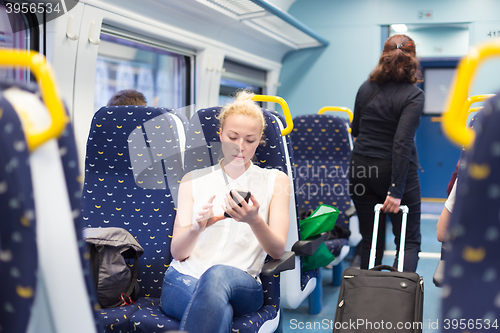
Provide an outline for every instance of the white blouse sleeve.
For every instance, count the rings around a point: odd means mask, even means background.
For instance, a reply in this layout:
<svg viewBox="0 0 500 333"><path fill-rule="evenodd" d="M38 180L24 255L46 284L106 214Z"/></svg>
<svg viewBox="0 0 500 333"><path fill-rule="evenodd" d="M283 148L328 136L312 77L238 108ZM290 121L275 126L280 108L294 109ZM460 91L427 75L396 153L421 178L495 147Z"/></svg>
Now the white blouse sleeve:
<svg viewBox="0 0 500 333"><path fill-rule="evenodd" d="M445 203L445 206L450 213L452 213L453 207L454 207L456 195L457 179L456 179L454 183L453 187L447 200Z"/></svg>

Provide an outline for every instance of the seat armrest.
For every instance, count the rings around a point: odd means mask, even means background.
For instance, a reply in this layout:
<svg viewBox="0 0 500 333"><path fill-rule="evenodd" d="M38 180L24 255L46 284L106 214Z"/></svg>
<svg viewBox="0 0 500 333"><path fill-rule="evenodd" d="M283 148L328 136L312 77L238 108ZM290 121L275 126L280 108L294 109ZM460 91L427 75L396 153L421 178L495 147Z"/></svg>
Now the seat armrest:
<svg viewBox="0 0 500 333"><path fill-rule="evenodd" d="M348 219L353 216L356 215L356 211L355 206L351 206L350 208L345 211L345 215L347 218Z"/></svg>
<svg viewBox="0 0 500 333"><path fill-rule="evenodd" d="M280 259L274 259L264 264L262 271L262 275L274 275L284 271L291 270L295 269L295 253L290 251L286 251Z"/></svg>
<svg viewBox="0 0 500 333"><path fill-rule="evenodd" d="M444 268L445 262L444 260L440 260L437 266L433 276L433 281L436 287L442 287L444 279Z"/></svg>
<svg viewBox="0 0 500 333"><path fill-rule="evenodd" d="M312 256L327 237L328 233L323 233L316 237L318 238L316 238L307 240L302 240L298 241L293 245L292 250L294 252L299 256Z"/></svg>

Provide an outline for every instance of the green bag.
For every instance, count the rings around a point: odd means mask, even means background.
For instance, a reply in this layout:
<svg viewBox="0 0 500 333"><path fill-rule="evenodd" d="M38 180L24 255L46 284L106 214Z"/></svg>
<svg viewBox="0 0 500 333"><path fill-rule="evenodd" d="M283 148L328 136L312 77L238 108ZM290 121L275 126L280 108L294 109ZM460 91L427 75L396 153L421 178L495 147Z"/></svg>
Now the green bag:
<svg viewBox="0 0 500 333"><path fill-rule="evenodd" d="M338 217L339 213L338 208L322 204L310 215L312 216L300 221L301 239L306 240L325 232L332 230ZM322 243L312 256L307 256L302 258L302 266L304 271L314 270L320 267L323 267L331 263L335 258L324 243Z"/></svg>
<svg viewBox="0 0 500 333"><path fill-rule="evenodd" d="M302 263L303 271L307 271L314 270L318 268L326 266L332 262L335 258L328 248L324 242L318 248L315 253L311 256L302 257Z"/></svg>
<svg viewBox="0 0 500 333"><path fill-rule="evenodd" d="M332 206L322 204L307 218L300 221L300 231L302 240L306 240L312 237L328 231L332 230L339 215L339 210Z"/></svg>

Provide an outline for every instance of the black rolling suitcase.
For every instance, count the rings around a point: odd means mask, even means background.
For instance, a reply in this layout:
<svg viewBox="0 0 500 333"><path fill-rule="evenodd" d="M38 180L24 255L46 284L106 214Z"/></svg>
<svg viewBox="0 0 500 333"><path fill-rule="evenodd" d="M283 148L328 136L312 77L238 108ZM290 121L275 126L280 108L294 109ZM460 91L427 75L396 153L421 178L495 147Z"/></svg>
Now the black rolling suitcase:
<svg viewBox="0 0 500 333"><path fill-rule="evenodd" d="M370 255L369 270L349 268L344 271L337 306L333 333L348 332L422 332L423 324L423 279L418 274L410 272L403 272L404 250L408 209L407 205L399 207L403 212L398 270L390 266L382 265L374 267L380 210L382 205L378 203L375 207L375 216L373 236Z"/></svg>

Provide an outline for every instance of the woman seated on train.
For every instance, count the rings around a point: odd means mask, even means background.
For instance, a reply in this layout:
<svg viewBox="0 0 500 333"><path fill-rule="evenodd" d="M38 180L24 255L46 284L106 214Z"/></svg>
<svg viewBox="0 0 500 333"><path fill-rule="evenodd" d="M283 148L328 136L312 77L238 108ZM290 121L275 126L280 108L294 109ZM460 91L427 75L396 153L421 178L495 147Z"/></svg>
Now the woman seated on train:
<svg viewBox="0 0 500 333"><path fill-rule="evenodd" d="M449 181L452 185L451 190L448 194L449 195L445 203L445 207L444 207L436 226L437 231L436 235L439 242L444 242L448 239L448 230L452 212L454 206L456 195L457 186L458 180L458 172L461 164L461 160L459 160L455 177L452 177L453 182ZM468 126L475 131L475 124L479 124L484 114L483 112L479 111L472 118ZM466 151L464 149L463 153Z"/></svg>
<svg viewBox="0 0 500 333"><path fill-rule="evenodd" d="M263 140L263 133L266 123L261 109L252 100L252 94L242 91L237 94L236 101L225 106L219 114L220 128L219 133L224 158L215 166L193 171L185 175L180 185L178 205L171 246L173 259L165 274L162 288L161 307L166 314L181 321L180 329L192 332L230 332L233 318L258 310L263 304L263 290L259 277L266 255L279 259L284 253L287 239L289 222L289 179L282 171L261 168L252 163L256 149ZM250 191L248 204L236 190Z"/></svg>
<svg viewBox="0 0 500 333"><path fill-rule="evenodd" d="M440 216L436 226L437 232L437 238L439 242L444 242L446 241L449 222L450 221L453 208L455 201L456 193L457 179L455 179L452 189L445 203L445 206Z"/></svg>

